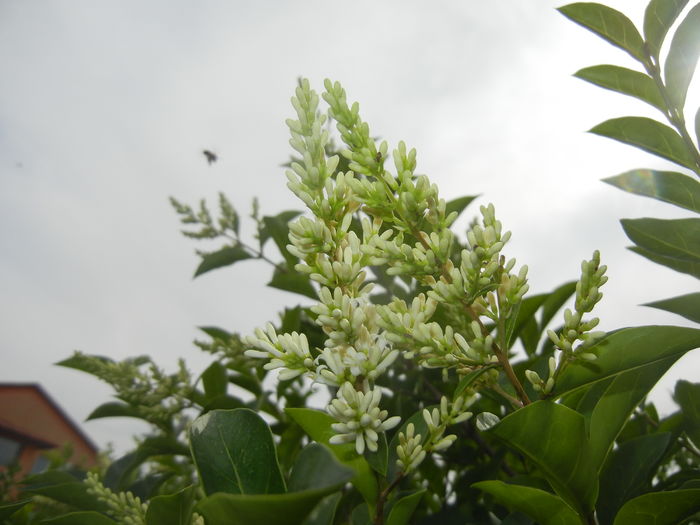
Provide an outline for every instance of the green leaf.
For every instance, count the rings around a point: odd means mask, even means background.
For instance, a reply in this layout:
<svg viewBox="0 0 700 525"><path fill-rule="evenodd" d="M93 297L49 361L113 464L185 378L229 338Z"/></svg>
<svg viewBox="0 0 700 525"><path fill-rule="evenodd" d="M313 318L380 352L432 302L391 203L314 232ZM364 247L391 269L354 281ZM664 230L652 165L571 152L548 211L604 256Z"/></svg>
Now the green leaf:
<svg viewBox="0 0 700 525"><path fill-rule="evenodd" d="M193 277L195 278L209 271L231 265L239 261L254 258L239 243L232 247L226 247L218 251L201 256L202 260L197 268Z"/></svg>
<svg viewBox="0 0 700 525"><path fill-rule="evenodd" d="M446 203L445 214L446 218L452 211L457 212L458 216L462 213L467 206L474 200L480 196L476 195L474 196L466 196L457 198L450 201Z"/></svg>
<svg viewBox="0 0 700 525"><path fill-rule="evenodd" d="M284 269L276 268L274 272L271 281L266 285L268 286L298 294L315 299L319 298L308 276L291 269Z"/></svg>
<svg viewBox="0 0 700 525"><path fill-rule="evenodd" d="M454 392L453 397L455 400L458 397L470 386L483 374L488 371L496 367L496 365L488 365L471 371L462 377L457 386Z"/></svg>
<svg viewBox="0 0 700 525"><path fill-rule="evenodd" d="M304 521L302 525L333 525L338 505L342 497L341 493L337 492L322 499L314 508Z"/></svg>
<svg viewBox="0 0 700 525"><path fill-rule="evenodd" d="M233 334L221 328L213 326L201 326L197 328L213 339L217 339L225 342L230 340L233 336Z"/></svg>
<svg viewBox="0 0 700 525"><path fill-rule="evenodd" d="M224 394L209 400L203 407L202 414L212 410L225 409L229 409L248 408L249 406L241 399L235 396Z"/></svg>
<svg viewBox="0 0 700 525"><path fill-rule="evenodd" d="M696 140L696 144L700 149L700 107L699 107L695 115L695 126Z"/></svg>
<svg viewBox="0 0 700 525"><path fill-rule="evenodd" d="M642 219L624 219L620 221L626 234L634 243L643 248L659 255L694 262L700 262L700 218L672 219L640 218Z"/></svg>
<svg viewBox="0 0 700 525"><path fill-rule="evenodd" d="M688 150L685 143L679 134L670 127L655 120L645 117L622 117L608 120L594 127L589 132L610 138L631 145L688 168L692 170L696 169L693 155Z"/></svg>
<svg viewBox="0 0 700 525"><path fill-rule="evenodd" d="M190 439L192 455L206 493L225 492L235 494L272 494L284 492L285 486L279 467L271 431L263 419L250 409L236 409L232 410L213 410L194 420L190 429Z"/></svg>
<svg viewBox="0 0 700 525"><path fill-rule="evenodd" d="M676 361L678 357L672 356L663 360L640 367L628 370L616 376L595 405L590 420L590 445L588 453L589 460L600 470L614 442L632 413L659 380Z"/></svg>
<svg viewBox="0 0 700 525"><path fill-rule="evenodd" d="M658 60L660 50L666 35L675 20L688 2L688 0L651 0L647 6L645 11L644 22L644 33L650 54Z"/></svg>
<svg viewBox="0 0 700 525"><path fill-rule="evenodd" d="M593 508L598 492L596 468L588 461L588 440L583 416L565 406L546 401L537 401L512 413L485 433L497 437L516 450L529 458L542 472L559 496L569 505L581 514L588 514Z"/></svg>
<svg viewBox="0 0 700 525"><path fill-rule="evenodd" d="M700 5L695 5L679 25L672 40L666 60L664 69L665 83L671 99L677 108L682 112L685 105L686 94L700 55Z"/></svg>
<svg viewBox="0 0 700 525"><path fill-rule="evenodd" d="M386 525L407 525L416 508L425 494L426 490L424 489L403 497L396 502L391 509L387 518Z"/></svg>
<svg viewBox="0 0 700 525"><path fill-rule="evenodd" d="M681 380L676 383L674 394L674 399L680 406L682 410L683 425L683 429L686 433L697 446L700 446L700 383L691 383L685 380Z"/></svg>
<svg viewBox="0 0 700 525"><path fill-rule="evenodd" d="M292 267L297 261L297 257L291 254L287 248L289 242L289 219L279 216L267 216L263 217L264 230L265 234L270 236L273 240L287 263L287 266ZM294 218L300 212L291 212L295 215L289 215Z"/></svg>
<svg viewBox="0 0 700 525"><path fill-rule="evenodd" d="M142 465L145 461L151 457L161 455L172 455L189 456L189 449L174 437L158 436L146 438L134 451L128 453L111 463L107 469L103 482L106 487L116 491L121 491L125 490L131 481L133 472Z"/></svg>
<svg viewBox="0 0 700 525"><path fill-rule="evenodd" d="M66 472L51 470L37 475L31 476L24 481L26 485L22 491L32 494L44 496L66 504L82 510L86 510L105 511L106 505L87 491L87 486L75 477Z"/></svg>
<svg viewBox="0 0 700 525"><path fill-rule="evenodd" d="M644 304L643 306L647 306L671 312L682 316L697 323L700 323L700 292L693 293L662 300Z"/></svg>
<svg viewBox="0 0 700 525"><path fill-rule="evenodd" d="M344 485L353 475L352 470L338 463L324 446L314 443L305 448L299 455L291 474L289 484L290 492L283 494L253 495L216 494L202 501L198 506L198 511L202 513L207 520L207 525L247 525L252 524L281 525L296 525L305 522L305 518L315 509L321 500ZM320 509L326 515L334 515L338 500L336 498L334 506L331 501L331 508ZM311 525L329 523L310 521Z"/></svg>
<svg viewBox="0 0 700 525"><path fill-rule="evenodd" d="M659 171L644 169L637 169L612 177L604 179L602 181L631 193L649 197L700 213L700 182L686 175L677 172Z"/></svg>
<svg viewBox="0 0 700 525"><path fill-rule="evenodd" d="M0 520L4 520L10 517L19 510L32 501L32 498L28 498L26 499L20 500L9 503L0 504Z"/></svg>
<svg viewBox="0 0 700 525"><path fill-rule="evenodd" d="M626 501L639 495L647 488L651 486L651 479L656 472L658 464L671 440L671 433L644 435L624 442L612 453L601 473L600 480L600 493L596 508L598 518L602 525L611 524L617 512Z"/></svg>
<svg viewBox="0 0 700 525"><path fill-rule="evenodd" d="M376 503L378 492L378 487L375 475L365 458L357 454L353 443L332 445L328 442L335 433L330 426L336 422L330 415L320 411L306 408L286 408L285 412L315 441L327 447L341 463L351 468L355 474L351 481L368 503L372 504Z"/></svg>
<svg viewBox="0 0 700 525"><path fill-rule="evenodd" d="M207 525L249 525L254 524L277 525L301 525L319 501L332 492L336 491L340 487L330 487L325 489L319 489L308 491L280 494L253 495L216 493L199 502L196 508L197 512L204 516Z"/></svg>
<svg viewBox="0 0 700 525"><path fill-rule="evenodd" d="M196 487L190 486L174 494L162 495L152 498L149 502L148 509L146 513L146 525L191 525L191 518L195 502L196 491Z"/></svg>
<svg viewBox="0 0 700 525"><path fill-rule="evenodd" d="M331 486L339 486L348 481L353 475L353 470L340 464L326 447L317 443L311 443L300 452L290 474L288 490L292 492L297 492Z"/></svg>
<svg viewBox="0 0 700 525"><path fill-rule="evenodd" d="M142 419L144 419L142 414L140 414L138 410L132 406L121 402L107 402L97 407L87 416L86 421L107 417L132 417Z"/></svg>
<svg viewBox="0 0 700 525"><path fill-rule="evenodd" d="M217 361L214 361L202 374L202 382L207 400L210 401L215 398L226 394L228 385L228 377L226 367Z"/></svg>
<svg viewBox="0 0 700 525"><path fill-rule="evenodd" d="M644 44L642 38L632 21L619 11L598 3L586 3L582 2L567 5L557 9L566 17L588 29L612 44L626 51L637 60L645 62Z"/></svg>
<svg viewBox="0 0 700 525"><path fill-rule="evenodd" d="M614 65L597 65L581 69L573 75L577 77L601 87L637 98L657 108L665 114L666 108L663 98L654 80L648 75L638 71Z"/></svg>
<svg viewBox="0 0 700 525"><path fill-rule="evenodd" d="M385 432L379 433L378 448L376 452L372 452L366 449L364 456L372 468L381 475L385 477L387 473L388 453L388 446Z"/></svg>
<svg viewBox="0 0 700 525"><path fill-rule="evenodd" d="M499 481L483 481L471 485L475 488L491 494L497 501L512 511L519 511L529 516L542 525L580 525L581 521L575 512L558 496L537 488L519 485L509 484Z"/></svg>
<svg viewBox="0 0 700 525"><path fill-rule="evenodd" d="M94 511L80 511L78 512L72 512L53 518L46 519L40 522L53 525L113 525L118 523L105 515Z"/></svg>
<svg viewBox="0 0 700 525"><path fill-rule="evenodd" d="M649 493L630 500L622 508L615 518L614 525L677 525L700 510L700 489L687 489L664 492Z"/></svg>
<svg viewBox="0 0 700 525"><path fill-rule="evenodd" d="M687 260L663 256L637 246L628 247L628 249L658 264L666 266L678 272L685 273L700 279L700 262L695 262Z"/></svg>
<svg viewBox="0 0 700 525"><path fill-rule="evenodd" d="M273 224L273 229L277 229L278 237L281 239L279 235L279 225L282 224L288 227L288 223L295 218L303 213L303 212L295 210L286 210L274 216L267 216L263 218L263 226L260 232L260 243L262 247L272 236L274 232L269 228L268 223ZM285 239L285 245L289 242ZM264 220L268 218L268 222Z"/></svg>
<svg viewBox="0 0 700 525"><path fill-rule="evenodd" d="M565 393L642 366L654 363L665 365L665 359L678 359L688 351L700 346L700 330L690 328L671 326L644 326L619 329L588 350L598 356L594 362L580 360L572 362L561 374L554 387L553 396L558 397Z"/></svg>

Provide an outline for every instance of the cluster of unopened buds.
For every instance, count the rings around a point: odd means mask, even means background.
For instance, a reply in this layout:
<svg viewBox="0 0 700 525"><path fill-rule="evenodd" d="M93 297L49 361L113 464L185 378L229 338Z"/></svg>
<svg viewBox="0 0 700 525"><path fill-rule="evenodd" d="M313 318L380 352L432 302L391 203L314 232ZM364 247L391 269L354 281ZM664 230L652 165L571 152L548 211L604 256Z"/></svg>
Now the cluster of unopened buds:
<svg viewBox="0 0 700 525"><path fill-rule="evenodd" d="M565 323L560 334L548 329L547 334L554 347L559 351L557 356L550 357L548 361L548 376L546 380L542 379L536 371L526 370L525 375L535 391L548 395L553 389L558 376L568 363L576 360L593 361L597 359L596 354L589 351L591 347L601 340L606 334L601 331L592 331L599 323L597 316L585 322L582 316L592 311L595 305L601 300L602 296L600 289L607 281L605 274L607 267L600 264L600 254L596 249L591 260L582 262L582 274L576 286L575 312L568 308L564 312Z"/></svg>
<svg viewBox="0 0 700 525"><path fill-rule="evenodd" d="M475 400L476 396L459 396L452 404L448 402L447 398L443 396L439 406L431 409L425 408L422 413L427 429L425 436L416 433L415 424L409 423L404 431L398 432L399 444L397 448L397 464L405 473L416 469L425 458L427 452L438 452L443 451L451 446L458 437L453 434L444 435L445 431L448 426L461 423L469 419L473 413L466 410Z"/></svg>

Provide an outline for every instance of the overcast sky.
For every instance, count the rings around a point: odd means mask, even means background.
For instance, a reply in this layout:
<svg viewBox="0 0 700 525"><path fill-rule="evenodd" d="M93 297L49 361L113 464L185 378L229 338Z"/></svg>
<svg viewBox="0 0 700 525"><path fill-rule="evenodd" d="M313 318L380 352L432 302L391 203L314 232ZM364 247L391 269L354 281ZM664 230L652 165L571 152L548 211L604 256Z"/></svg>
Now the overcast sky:
<svg viewBox="0 0 700 525"><path fill-rule="evenodd" d="M172 195L190 204L224 190L244 218L255 195L266 214L302 207L287 189L281 164L290 156L285 119L294 115L289 102L298 76L307 76L320 91L324 77L341 81L375 134L395 145L399 139L418 150L419 172L428 174L446 199L481 193L480 203L494 202L503 226L514 234L506 253L529 265L532 292L545 292L578 275L580 261L599 248L611 276L598 312L604 329L643 324L686 324L680 318L636 305L695 290L697 281L653 264L624 249L629 244L618 223L619 217L678 216L673 207L622 192L598 180L634 168L667 166L653 156L584 132L602 120L627 114L654 115L643 105L571 77L578 68L602 62L632 66L630 58L558 14L552 0L331 2L153 1L22 1L0 0L0 263L0 381L40 382L76 421L82 421L97 405L110 399L110 389L88 375L51 365L77 350L118 358L147 353L170 371L180 356L198 373L210 360L191 344L200 325L216 325L245 334L299 300L297 296L265 287L271 270L260 262L249 262L192 279L197 262L194 242L180 236L178 219L166 200ZM145 428L130 420L89 421L82 427L101 446L112 440L120 452L130 445L132 434ZM669 393L677 377L698 380L698 354L683 359L657 387L654 398L670 410ZM643 1L607 1L640 23ZM219 161L209 167L200 151L205 147L218 153ZM688 97L691 108L700 103L696 80ZM244 236L251 237L253 224L243 220Z"/></svg>

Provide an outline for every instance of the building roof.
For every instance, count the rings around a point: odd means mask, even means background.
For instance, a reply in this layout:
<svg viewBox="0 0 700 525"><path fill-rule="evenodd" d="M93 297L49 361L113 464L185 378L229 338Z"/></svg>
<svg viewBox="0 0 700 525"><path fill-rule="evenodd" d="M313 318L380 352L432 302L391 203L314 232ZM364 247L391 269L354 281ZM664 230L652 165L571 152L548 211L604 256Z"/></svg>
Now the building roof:
<svg viewBox="0 0 700 525"><path fill-rule="evenodd" d="M58 416L74 431L87 447L97 454L99 450L94 443L72 419L53 399L38 383L0 383L0 395L3 391L22 389L31 390L35 391ZM4 429L17 435L17 437L23 437L34 442L40 448L52 448L58 445L29 433L12 422L4 420L0 413L0 429Z"/></svg>

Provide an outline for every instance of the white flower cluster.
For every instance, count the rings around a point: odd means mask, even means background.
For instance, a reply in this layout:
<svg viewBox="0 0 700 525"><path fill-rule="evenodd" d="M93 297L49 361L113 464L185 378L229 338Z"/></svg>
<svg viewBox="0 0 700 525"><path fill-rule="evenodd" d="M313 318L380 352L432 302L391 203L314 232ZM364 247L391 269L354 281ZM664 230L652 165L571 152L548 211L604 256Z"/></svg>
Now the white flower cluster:
<svg viewBox="0 0 700 525"><path fill-rule="evenodd" d="M463 373L485 366L494 367L493 337L477 317L485 314L491 321L507 315L527 290L525 267L517 276L510 273L516 261L506 263L500 252L511 233L503 234L492 205L482 208L483 226L474 225L468 234L469 247L462 252L459 269L452 262L454 237L449 228L458 213L447 213L446 202L439 198L437 187L424 175L416 174L416 152L401 142L393 152L395 176L384 167L389 146L384 141L377 147L366 123L361 121L357 104L348 107L344 89L326 80L324 98L347 150L340 152L348 159L351 172L336 172L340 159L324 154L329 140L325 116L318 111L319 97L303 79L292 100L298 119L286 121L291 132L290 144L300 156L287 172L288 186L307 206L314 216L299 218L290 225L288 251L301 260L294 267L320 285L318 304L311 308L326 337L323 348L309 348L306 338L297 333L277 335L271 325L245 340L250 348L245 355L269 360L266 369L281 368L280 379L290 379L303 374L312 379L338 388L337 396L326 409L338 420L334 442L355 442L357 453L377 448L377 433L394 427L399 421L379 408L381 396L376 383L402 352L423 366L453 368ZM388 265L387 274L414 278L429 290L415 298L410 308L402 301L380 306L370 303L366 269L369 265ZM458 331L445 322L430 321L439 303L459 306L463 318L466 308L475 318L473 324L460 323ZM440 415L439 426L430 430L431 450L449 445L452 438L439 438L447 423L464 420L451 412ZM368 216L360 219L361 233L354 219L360 211Z"/></svg>
<svg viewBox="0 0 700 525"><path fill-rule="evenodd" d="M263 367L267 370L282 368L279 376L280 380L289 380L313 369L314 361L310 353L307 339L305 335L294 332L290 334L277 334L275 328L271 323L267 323L265 330L258 328L255 332L255 337L247 337L244 342L253 348L245 352L248 357L270 359Z"/></svg>
<svg viewBox="0 0 700 525"><path fill-rule="evenodd" d="M332 400L328 408L329 413L340 422L332 425L333 430L338 433L329 440L333 444L355 442L356 449L359 454L363 453L366 445L367 449L373 452L378 450L378 433L395 427L400 421L400 416L392 416L387 419L388 411L379 409L379 403L381 399L381 391L379 387L367 388L367 392L358 392L351 383L345 382L339 389L336 399Z"/></svg>

